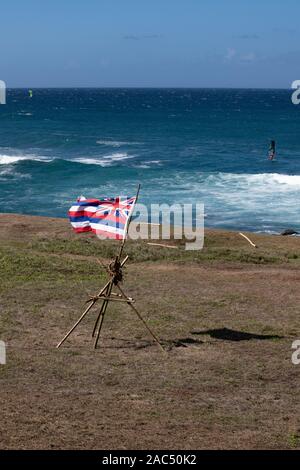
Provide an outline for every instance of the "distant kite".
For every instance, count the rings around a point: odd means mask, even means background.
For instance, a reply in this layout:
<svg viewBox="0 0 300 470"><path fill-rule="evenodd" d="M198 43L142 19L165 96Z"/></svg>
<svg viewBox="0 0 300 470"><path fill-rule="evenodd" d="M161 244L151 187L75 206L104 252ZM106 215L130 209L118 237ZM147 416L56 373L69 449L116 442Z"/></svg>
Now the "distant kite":
<svg viewBox="0 0 300 470"><path fill-rule="evenodd" d="M29 97L32 98L33 96L33 92L30 88L29 93Z"/></svg>

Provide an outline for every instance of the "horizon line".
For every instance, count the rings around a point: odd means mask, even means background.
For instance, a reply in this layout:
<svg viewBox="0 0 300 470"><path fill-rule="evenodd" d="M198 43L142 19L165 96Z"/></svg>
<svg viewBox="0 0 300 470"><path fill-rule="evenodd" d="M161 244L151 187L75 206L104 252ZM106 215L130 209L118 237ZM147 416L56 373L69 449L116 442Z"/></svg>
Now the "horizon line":
<svg viewBox="0 0 300 470"><path fill-rule="evenodd" d="M171 86L24 86L8 87L7 85L6 89L9 90L39 89L41 90L44 89L141 89L139 90L148 89L153 89L151 90L160 89L171 89L178 90L182 89L201 90L205 89L208 90L216 89L223 90L233 90L237 89L242 90L290 90L293 88L287 87L252 87L230 86L226 87L226 86Z"/></svg>

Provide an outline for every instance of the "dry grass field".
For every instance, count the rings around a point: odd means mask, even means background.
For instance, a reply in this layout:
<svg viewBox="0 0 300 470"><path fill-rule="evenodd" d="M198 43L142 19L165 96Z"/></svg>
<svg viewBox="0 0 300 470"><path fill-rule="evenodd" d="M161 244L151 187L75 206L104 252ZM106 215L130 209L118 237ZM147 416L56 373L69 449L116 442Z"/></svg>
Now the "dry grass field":
<svg viewBox="0 0 300 470"><path fill-rule="evenodd" d="M97 310L91 312L59 350L54 347L80 315L86 299L97 292L107 277L96 259L108 261L115 252L117 242L103 242L92 236L72 234L67 220L2 214L0 218L0 338L7 344L7 364L0 367L1 410L0 427L0 449L13 449L281 449L300 448L300 366L291 364L292 342L300 337L300 238L250 235L259 248L255 249L236 233L206 230L204 250L197 252L185 251L180 243L177 250L149 246L144 242L129 242L125 251L130 257L126 267L124 289L137 300L136 305L164 345L168 353L163 355L141 323L127 306L115 302L107 311L98 350L94 350L91 335Z"/></svg>

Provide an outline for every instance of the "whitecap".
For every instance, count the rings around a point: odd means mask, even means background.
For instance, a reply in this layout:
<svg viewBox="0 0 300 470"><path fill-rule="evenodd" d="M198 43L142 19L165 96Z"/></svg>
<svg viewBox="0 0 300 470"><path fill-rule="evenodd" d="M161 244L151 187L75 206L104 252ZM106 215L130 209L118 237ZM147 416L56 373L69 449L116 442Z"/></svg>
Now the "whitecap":
<svg viewBox="0 0 300 470"><path fill-rule="evenodd" d="M162 164L161 160L151 160L149 161L144 162L147 164L153 165L151 164L156 165L160 165Z"/></svg>
<svg viewBox="0 0 300 470"><path fill-rule="evenodd" d="M146 161L143 163L138 164L134 165L136 168L147 169L153 168L153 166L161 166L162 164L163 163L159 160L149 160L151 161Z"/></svg>
<svg viewBox="0 0 300 470"><path fill-rule="evenodd" d="M0 155L0 165L8 165L16 163L20 161L31 160L31 161L48 162L52 161L52 159L47 157L38 156L32 155Z"/></svg>
<svg viewBox="0 0 300 470"><path fill-rule="evenodd" d="M73 159L69 161L85 164L95 165L99 165L103 167L112 166L114 163L133 158L135 157L131 156L130 156L126 153L113 153L115 154L100 157L96 158L84 157Z"/></svg>
<svg viewBox="0 0 300 470"><path fill-rule="evenodd" d="M137 145L141 144L138 142L120 141L102 140L98 140L95 142L99 145L115 147L117 148L123 146L128 145L126 146L133 145Z"/></svg>

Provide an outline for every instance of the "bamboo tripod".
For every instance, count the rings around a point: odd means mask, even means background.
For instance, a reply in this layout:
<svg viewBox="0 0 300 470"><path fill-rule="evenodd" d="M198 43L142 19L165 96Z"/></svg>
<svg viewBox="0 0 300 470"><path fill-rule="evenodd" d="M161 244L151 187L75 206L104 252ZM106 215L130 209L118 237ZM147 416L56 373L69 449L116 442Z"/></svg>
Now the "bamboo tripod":
<svg viewBox="0 0 300 470"><path fill-rule="evenodd" d="M94 348L96 349L98 344L103 323L109 302L119 302L126 303L135 313L142 322L150 334L163 352L166 352L156 335L155 335L134 305L135 301L133 298L127 296L119 284L123 281L123 274L122 269L126 263L129 257L127 256L121 261L123 251L128 232L131 216L128 220L124 238L118 254L115 259L106 267L104 266L110 278L110 279L99 292L96 296L92 297L86 302L90 303L80 317L56 347L59 348L71 334L81 322L98 301L102 301L102 303L94 327L92 335L94 339ZM140 184L137 191L136 200L137 202L140 188ZM114 287L118 289L118 293L112 291Z"/></svg>

